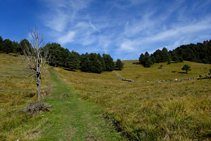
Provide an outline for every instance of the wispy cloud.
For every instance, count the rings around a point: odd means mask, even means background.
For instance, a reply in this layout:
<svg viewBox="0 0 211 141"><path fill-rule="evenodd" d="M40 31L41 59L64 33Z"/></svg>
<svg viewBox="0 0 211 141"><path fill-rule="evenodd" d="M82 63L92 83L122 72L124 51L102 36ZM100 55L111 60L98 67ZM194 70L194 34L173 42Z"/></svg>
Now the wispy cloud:
<svg viewBox="0 0 211 141"><path fill-rule="evenodd" d="M69 31L67 34L58 38L58 42L62 44L65 44L69 42L72 42L74 37L75 37L75 32L73 31Z"/></svg>
<svg viewBox="0 0 211 141"><path fill-rule="evenodd" d="M94 26L91 22L90 20L89 22L90 26L95 30L99 32L102 32Z"/></svg>
<svg viewBox="0 0 211 141"><path fill-rule="evenodd" d="M121 1L123 0L114 0L116 1L112 1L112 3L115 7L119 8L124 9L128 8L141 3L145 2L147 0L127 0Z"/></svg>
<svg viewBox="0 0 211 141"><path fill-rule="evenodd" d="M45 25L50 28L59 32L60 32L64 31L68 22L67 15L63 13L60 11L59 11L54 14L56 15L48 15L48 18L46 15L45 20Z"/></svg>
<svg viewBox="0 0 211 141"><path fill-rule="evenodd" d="M61 1L53 0L45 0L47 4L48 8L48 11L45 15L44 13L43 21L44 19L44 24L50 28L59 32L62 32L66 30L67 27L68 29L70 25L74 24L75 20L77 20L78 16L78 12L83 9L86 8L91 0L59 0Z"/></svg>
<svg viewBox="0 0 211 141"><path fill-rule="evenodd" d="M211 21L209 17L211 16L208 12L203 11L203 9L208 9L211 4L209 1L203 2L207 4L207 5L200 4L189 0L181 1L174 0L172 1L165 1L159 2L155 0L150 1L142 0L110 0L106 1L82 0L44 0L47 1L48 11L45 17L44 23L50 30L54 31L53 38L59 43L66 47L71 46L71 43L77 44L76 51L79 50L83 53L91 51L97 51L102 53L106 53L121 56L129 57L123 59L137 59L139 54L146 51L154 51L157 49L165 46L172 49L182 44L186 44L192 42L199 42L196 40L203 40L204 37L211 37ZM197 5L200 10L197 10Z"/></svg>

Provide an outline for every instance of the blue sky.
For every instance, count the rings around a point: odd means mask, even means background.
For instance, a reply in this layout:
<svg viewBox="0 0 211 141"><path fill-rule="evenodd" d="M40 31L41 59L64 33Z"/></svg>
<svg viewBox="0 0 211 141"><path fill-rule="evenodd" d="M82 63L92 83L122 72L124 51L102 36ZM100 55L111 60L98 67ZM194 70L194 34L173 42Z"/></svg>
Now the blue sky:
<svg viewBox="0 0 211 141"><path fill-rule="evenodd" d="M55 42L61 44L61 46L80 53L104 53L109 54L115 59L120 58L121 60L138 59L141 53L147 52L152 53L156 50L165 47L169 50L171 50L183 44L202 42L211 39L211 0L128 0L0 0L0 35L5 39L10 38L8 39L20 42L21 39L28 38L28 25L31 29L36 25L39 31L44 37L46 43L50 43Z"/></svg>

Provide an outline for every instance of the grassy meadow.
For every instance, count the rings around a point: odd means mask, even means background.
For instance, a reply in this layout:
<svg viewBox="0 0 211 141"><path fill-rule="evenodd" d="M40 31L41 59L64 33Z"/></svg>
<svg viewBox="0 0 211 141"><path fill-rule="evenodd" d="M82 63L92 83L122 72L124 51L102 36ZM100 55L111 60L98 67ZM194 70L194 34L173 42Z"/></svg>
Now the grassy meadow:
<svg viewBox="0 0 211 141"><path fill-rule="evenodd" d="M45 94L47 90L51 89L52 93L45 101L53 106L52 110L32 118L21 112L28 102L32 102L37 100L36 93L36 81L27 77L20 64L12 54L9 55L1 53L0 66L0 140L15 140L19 139L26 140L66 140L70 139L75 140L126 140L125 137L129 140L209 140L211 136L211 79L197 79L185 81L174 81L154 83L154 81L178 79L190 78L204 76L209 73L211 65L189 62L167 64L165 63L154 64L151 68L145 68L139 65L132 64L135 60L122 61L125 63L123 71L115 71L120 75L126 79L131 79L135 82L129 82L120 80L114 72L103 72L102 74L88 73L77 71L69 71L62 68L54 68L53 72L47 72L46 76L42 75L42 93ZM106 121L102 121L102 112L104 117L108 115L110 119L116 126L119 133L115 132ZM186 74L181 69L185 63L191 67L191 71ZM61 99L61 94L69 96ZM162 65L162 69L157 68ZM86 101L82 100L81 98L88 100ZM120 133L123 137L119 137Z"/></svg>
<svg viewBox="0 0 211 141"><path fill-rule="evenodd" d="M199 77L199 75L204 76L209 73L210 65L183 61L183 63L173 63L169 65L165 63L154 64L151 68L145 68L139 65L132 64L133 62L137 62L137 60L131 60L129 61L123 61L124 65L124 69L116 72L126 79L132 79L134 82L121 81L114 72L103 72L102 74L86 73L78 71L69 71L59 68L54 69L62 79L72 85L79 94L84 98L96 103L105 109L111 118L115 119L120 132L131 140L192 140L196 139L205 140L211 137L211 83L211 79L204 79L196 80L198 79L178 82L173 81L169 82L155 83L153 81L178 79L187 78ZM192 70L186 74L181 69L184 64L188 64ZM159 65L163 65L162 69L158 69ZM175 74L171 72L175 70Z"/></svg>
<svg viewBox="0 0 211 141"><path fill-rule="evenodd" d="M46 102L52 105L52 109L44 114L45 117L49 117L46 123L42 128L43 130L41 134L32 139L34 140L43 141L65 141L69 140L78 141L88 141L103 140L107 141L126 140L120 136L120 135L108 121L103 118L103 109L98 106L81 98L74 90L73 87L58 77L55 71L50 71L50 78L53 90L51 95Z"/></svg>
<svg viewBox="0 0 211 141"><path fill-rule="evenodd" d="M12 53L11 55L1 53L0 68L0 141L12 141L19 140L23 141L30 140L48 141L57 140L61 141L72 140L124 140L109 122L109 120L104 120L103 115L104 111L98 106L81 98L69 84L59 78L52 67L49 70L46 75L42 75L42 94L44 97L43 101L51 105L52 105L49 112L40 111L40 113L36 115L22 112L29 103L37 101L36 90L36 81L27 77L26 73L17 59Z"/></svg>
<svg viewBox="0 0 211 141"><path fill-rule="evenodd" d="M21 112L25 106L29 103L37 100L36 91L36 81L32 79L27 77L18 60L11 53L10 55L1 53L0 65L0 141L9 140L16 140L20 138L24 140L29 139L33 136L33 132L40 128L45 122L47 118L41 118L38 116L34 118L30 118ZM42 92L45 93L45 89L47 89L47 80L44 75L42 78Z"/></svg>

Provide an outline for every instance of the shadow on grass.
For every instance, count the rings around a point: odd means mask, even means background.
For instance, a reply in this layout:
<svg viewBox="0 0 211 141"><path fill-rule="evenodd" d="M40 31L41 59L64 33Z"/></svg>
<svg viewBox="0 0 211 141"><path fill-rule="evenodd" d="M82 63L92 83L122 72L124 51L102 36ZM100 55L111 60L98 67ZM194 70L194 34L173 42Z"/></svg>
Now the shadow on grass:
<svg viewBox="0 0 211 141"><path fill-rule="evenodd" d="M177 73L186 74L186 72L185 72L179 72Z"/></svg>
<svg viewBox="0 0 211 141"><path fill-rule="evenodd" d="M76 70L72 70L68 68L64 68L64 70L75 72L78 72Z"/></svg>
<svg viewBox="0 0 211 141"><path fill-rule="evenodd" d="M211 79L211 77L205 77L201 78L198 78L198 80L205 79Z"/></svg>

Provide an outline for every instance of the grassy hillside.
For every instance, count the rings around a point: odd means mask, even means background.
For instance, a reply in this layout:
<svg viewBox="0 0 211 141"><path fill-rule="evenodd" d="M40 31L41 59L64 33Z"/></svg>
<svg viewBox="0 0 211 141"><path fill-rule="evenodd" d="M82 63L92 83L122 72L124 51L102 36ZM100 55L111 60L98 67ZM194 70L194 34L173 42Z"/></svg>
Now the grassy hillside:
<svg viewBox="0 0 211 141"><path fill-rule="evenodd" d="M38 100L37 99L36 94L36 81L26 76L24 71L21 66L21 63L18 62L16 58L12 54L10 55L1 53L0 56L0 112L0 139L1 141L8 140L16 140L20 138L25 140L30 138L34 131L35 131L42 126L41 125L45 123L46 118L41 118L38 116L35 118L30 118L23 113L21 112L26 105L27 103ZM44 75L42 78L42 90L43 94L44 92L47 87L46 77Z"/></svg>
<svg viewBox="0 0 211 141"><path fill-rule="evenodd" d="M168 65L164 63L155 64L150 68L145 68L139 65L135 65L131 64L136 61L134 60L130 61L123 61L125 64L123 71L117 71L123 78L135 80L133 82L121 81L114 72L104 72L101 74L86 73L78 71L77 72L64 70L59 68L55 68L61 78L73 86L76 90L84 99L88 99L99 104L107 111L109 115L117 121L118 125L121 129L122 134L126 135L131 139L163 140L176 139L188 140L197 139L202 139L211 138L211 129L210 131L211 123L211 79L192 80L177 82L172 81L170 82L154 83L154 81L165 80L199 77L199 74L203 76L208 73L211 66L209 65L190 62L186 62ZM192 70L187 74L183 73L182 68L184 64L188 64ZM162 69L158 69L159 65L163 65ZM175 70L175 74L171 72Z"/></svg>
<svg viewBox="0 0 211 141"><path fill-rule="evenodd" d="M111 125L108 120L103 119L103 110L94 104L83 100L74 90L71 86L59 78L52 68L44 75L42 75L42 93L45 97L44 101L52 106L49 112L40 111L37 115L29 113L24 113L23 110L29 102L37 101L36 90L36 81L27 77L26 74L21 65L12 54L10 55L2 53L0 62L0 141L28 140L43 140L43 141L60 140L124 140L116 130ZM45 96L46 91L51 91L50 95Z"/></svg>
<svg viewBox="0 0 211 141"><path fill-rule="evenodd" d="M198 77L200 75L204 76L208 73L211 66L209 65L190 62L186 62L168 65L164 63L156 64L149 68L145 68L139 65L132 65L137 60L125 61L125 68L121 71L115 71L126 79L131 79L135 82L129 82L120 80L114 72L104 72L100 74L86 73L78 71L69 71L59 68L55 68L55 74L51 74L52 80L47 82L47 78L42 76L42 93L50 86L55 85L50 99L46 101L54 106L51 112L41 114L33 118L28 117L21 112L28 102L37 101L36 92L36 82L26 77L20 63L11 55L1 54L0 67L0 140L14 140L21 139L23 140L34 139L47 140L53 137L59 139L94 140L100 139L107 140L120 140L119 134L114 132L104 121L100 121L101 117L96 111L102 112L99 108L93 107L79 98L76 94L69 91L67 83L71 84L83 99L87 99L101 106L108 114L111 118L115 119L119 132L126 136L131 140L138 140L142 139L151 140L171 140L182 139L180 140L206 139L211 138L211 94L210 79L191 80L178 82L176 81L154 83L154 81L167 80ZM188 64L192 70L186 75L181 69L184 64ZM61 99L60 93L70 94L70 97ZM162 69L158 69L159 65L163 65ZM51 76L47 73L48 79Z"/></svg>
<svg viewBox="0 0 211 141"><path fill-rule="evenodd" d="M103 110L94 104L84 100L79 96L69 84L59 78L53 70L50 74L51 78L50 78L53 89L51 96L47 102L53 106L51 111L44 114L45 117L48 117L48 121L46 123L43 127L44 131L40 135L35 138L41 141L53 141L51 140L60 141L64 141L68 140L79 141L105 140L107 141L124 140L120 135L114 128L110 125L108 120L104 120L102 113L103 113Z"/></svg>

